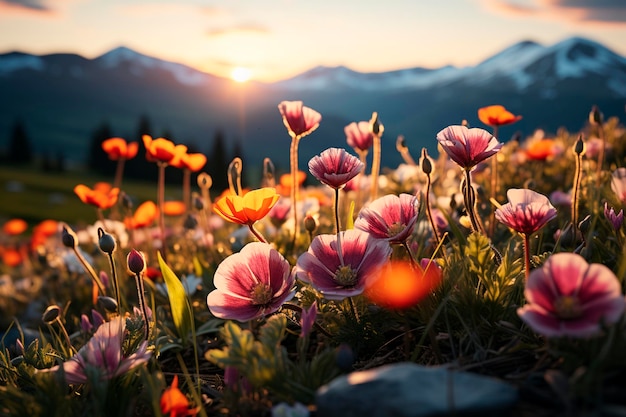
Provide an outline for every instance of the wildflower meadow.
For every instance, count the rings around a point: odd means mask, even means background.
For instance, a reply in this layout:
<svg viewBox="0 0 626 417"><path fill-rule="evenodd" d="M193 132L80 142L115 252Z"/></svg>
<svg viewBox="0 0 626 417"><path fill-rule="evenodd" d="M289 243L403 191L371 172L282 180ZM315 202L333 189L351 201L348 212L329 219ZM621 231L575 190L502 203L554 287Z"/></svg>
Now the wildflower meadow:
<svg viewBox="0 0 626 417"><path fill-rule="evenodd" d="M279 174L268 158L260 168L235 157L226 172L228 190L212 190L213 178L202 171L212 161L170 138L143 136L141 144L116 137L105 140L101 147L118 166L109 183L75 184L74 197L94 209L91 225L60 218L31 224L17 217L3 221L0 240L0 416L406 416L463 415L535 416L626 415L626 359L624 209L626 205L626 131L617 118L606 118L591 102L589 115L581 115L582 131L549 135L540 130L528 137L500 138L499 128L522 119L499 104L476 109L481 127L454 120L433 134L428 148L414 149L402 138L385 138L384 114L346 125L342 141L307 161L298 160L299 141L313 141L324 114L297 101L278 103L276 123L285 125L285 155L289 154L289 172ZM143 157L158 167L151 199L139 200L125 188L124 162ZM396 167L381 167L381 141L394 140L404 163ZM182 184L166 184L166 170L182 170ZM243 170L260 172L260 184L243 184ZM166 200L165 186L180 189L180 200Z"/></svg>

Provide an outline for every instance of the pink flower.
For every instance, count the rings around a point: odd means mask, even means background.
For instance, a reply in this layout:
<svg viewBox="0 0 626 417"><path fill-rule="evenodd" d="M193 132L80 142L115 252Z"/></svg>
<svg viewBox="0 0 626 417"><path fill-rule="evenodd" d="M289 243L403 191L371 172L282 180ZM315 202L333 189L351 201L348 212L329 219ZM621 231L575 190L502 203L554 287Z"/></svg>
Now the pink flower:
<svg viewBox="0 0 626 417"><path fill-rule="evenodd" d="M277 311L283 304L294 296L295 292L294 285L295 279L288 261L281 254L266 243L258 242L250 242L240 252L230 256L220 263L214 275L214 284L216 289L207 296L207 304L212 314L219 318L236 320L243 322L263 317Z"/></svg>
<svg viewBox="0 0 626 417"><path fill-rule="evenodd" d="M618 198L622 203L622 205L626 205L626 168L622 167L617 169L612 173L611 184L611 188L615 193Z"/></svg>
<svg viewBox="0 0 626 417"><path fill-rule="evenodd" d="M391 252L391 248L386 241L375 239L365 232L355 229L340 232L341 248L337 246L337 235L331 234L318 235L313 240L308 250L298 258L296 266L296 274L299 279L310 284L324 295L328 300L341 300L345 298L361 294L364 290L366 281L375 277L383 265L387 262Z"/></svg>
<svg viewBox="0 0 626 417"><path fill-rule="evenodd" d="M311 133L318 127L321 120L321 114L311 108L303 106L302 101L283 101L277 106L283 118L283 122L288 130L291 137L303 137Z"/></svg>
<svg viewBox="0 0 626 417"><path fill-rule="evenodd" d="M319 156L315 156L310 160L308 165L310 171L318 180L334 189L339 189L343 187L352 179L358 175L363 168L363 163L356 157L348 153L345 149L337 148L329 148L321 153Z"/></svg>
<svg viewBox="0 0 626 417"><path fill-rule="evenodd" d="M355 228L370 233L374 238L387 240L391 243L404 243L412 233L418 214L418 201L415 196L408 194L393 195L389 194L375 200L366 207L361 210L357 219L354 225Z"/></svg>
<svg viewBox="0 0 626 417"><path fill-rule="evenodd" d="M359 152L366 152L373 146L373 135L370 126L370 122L366 121L357 122L353 122L345 127L344 130L346 136L347 144Z"/></svg>
<svg viewBox="0 0 626 417"><path fill-rule="evenodd" d="M305 338L309 335L312 328L315 322L317 315L317 301L314 301L309 308L303 308L301 316L301 330L300 337Z"/></svg>
<svg viewBox="0 0 626 417"><path fill-rule="evenodd" d="M98 374L101 381L109 380L126 372L148 361L152 353L147 351L147 341L142 342L137 351L125 358L123 354L122 347L125 329L125 318L116 317L110 321L103 323L88 342L71 358L62 364L66 379L69 384L81 384L89 381L88 375L93 375L95 370ZM61 367L57 365L41 372L54 372Z"/></svg>
<svg viewBox="0 0 626 417"><path fill-rule="evenodd" d="M507 192L508 203L495 210L495 215L496 219L519 233L529 235L539 230L549 221L556 217L557 211L552 205L547 197L534 191L526 189L509 189Z"/></svg>
<svg viewBox="0 0 626 417"><path fill-rule="evenodd" d="M613 207L609 207L608 203L605 201L604 210L604 214L607 219L611 224L616 231L620 230L624 220L624 214L622 208L617 214Z"/></svg>
<svg viewBox="0 0 626 417"><path fill-rule="evenodd" d="M580 255L569 253L560 253L551 256L542 267L531 271L526 285L525 294L528 304L518 310L519 317L536 332L549 337L569 336L585 337L600 333L601 323L612 324L619 320L624 311L625 301L618 279L610 269L601 264L588 264Z"/></svg>
<svg viewBox="0 0 626 417"><path fill-rule="evenodd" d="M470 129L464 126L458 125L446 127L437 134L437 139L448 155L461 167L468 170L490 157L499 151L503 144L498 142L496 138L484 129L476 128Z"/></svg>

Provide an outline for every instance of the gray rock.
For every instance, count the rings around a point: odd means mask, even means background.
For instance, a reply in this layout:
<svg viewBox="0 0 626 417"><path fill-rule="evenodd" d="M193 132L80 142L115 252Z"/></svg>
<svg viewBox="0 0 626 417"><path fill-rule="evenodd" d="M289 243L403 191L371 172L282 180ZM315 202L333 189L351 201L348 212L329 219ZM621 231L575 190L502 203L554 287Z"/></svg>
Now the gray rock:
<svg viewBox="0 0 626 417"><path fill-rule="evenodd" d="M464 415L505 410L515 404L518 398L517 388L493 378L465 372L456 371L441 367L425 367L410 363L398 363L369 370L356 372L337 378L319 389L316 396L317 415L325 417L415 417L449 415Z"/></svg>

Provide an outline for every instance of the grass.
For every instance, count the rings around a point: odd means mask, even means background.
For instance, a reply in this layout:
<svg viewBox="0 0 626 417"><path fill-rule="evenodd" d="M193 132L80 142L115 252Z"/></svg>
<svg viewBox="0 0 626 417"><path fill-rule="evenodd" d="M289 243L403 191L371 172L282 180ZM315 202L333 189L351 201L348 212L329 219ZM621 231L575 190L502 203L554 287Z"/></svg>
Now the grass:
<svg viewBox="0 0 626 417"><path fill-rule="evenodd" d="M99 181L112 182L113 174L109 177L92 173L82 170L77 170L62 172L44 172L34 167L21 167L1 166L0 171L0 202L0 223L12 218L21 218L32 224L48 219L80 224L91 223L97 220L97 214L94 207L82 203L73 191L74 187L79 184L84 184L90 187ZM135 205L147 200L156 200L156 183L125 180L121 188L132 200ZM166 190L166 199L181 199L182 193L180 187L170 186Z"/></svg>

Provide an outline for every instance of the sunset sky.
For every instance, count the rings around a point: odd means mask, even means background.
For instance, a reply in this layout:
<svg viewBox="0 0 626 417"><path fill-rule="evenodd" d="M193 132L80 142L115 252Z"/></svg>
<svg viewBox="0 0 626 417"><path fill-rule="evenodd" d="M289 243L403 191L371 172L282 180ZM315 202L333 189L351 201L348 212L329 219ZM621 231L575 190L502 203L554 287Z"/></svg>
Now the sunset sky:
<svg viewBox="0 0 626 417"><path fill-rule="evenodd" d="M216 75L229 76L236 67L248 68L251 78L262 81L274 81L290 77L318 65L345 65L357 71L376 72L420 66L436 67L448 64L460 66L474 65L515 42L530 39L545 44L551 44L574 35L586 37L600 42L622 55L626 55L626 0L456 0L434 1L410 0L232 0L0 0L0 53L16 50L37 54L71 52L94 58L111 49L123 45L145 54L189 65Z"/></svg>

